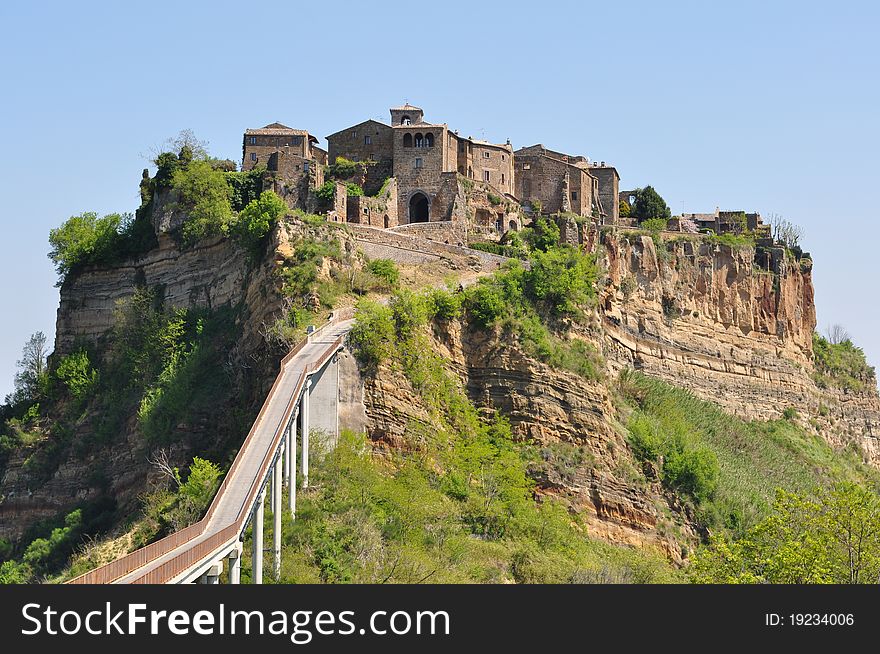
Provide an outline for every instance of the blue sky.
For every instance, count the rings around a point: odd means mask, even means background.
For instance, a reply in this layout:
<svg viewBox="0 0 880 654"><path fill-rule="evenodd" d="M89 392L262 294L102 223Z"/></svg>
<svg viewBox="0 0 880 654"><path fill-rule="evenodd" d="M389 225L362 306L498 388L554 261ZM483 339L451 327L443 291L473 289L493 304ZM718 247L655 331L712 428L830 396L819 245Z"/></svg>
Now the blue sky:
<svg viewBox="0 0 880 654"><path fill-rule="evenodd" d="M366 118L387 119L387 108L407 100L425 109L427 120L444 122L466 134L520 146L538 143L615 164L624 188L653 184L676 212L739 209L781 214L806 229L805 248L813 254L819 325L843 323L875 364L880 363L880 309L877 302L878 210L874 197L878 176L878 18L877 2L765 2L582 2L566 3L440 2L368 4L364 2L275 2L3 3L0 9L3 96L0 113L6 151L0 161L0 275L5 319L0 324L0 396L11 390L14 364L29 333L40 330L53 335L58 293L46 241L48 230L79 211L133 211L138 204L138 182L152 147L187 127L209 142L213 154L240 160L242 130L277 120L322 136Z"/></svg>

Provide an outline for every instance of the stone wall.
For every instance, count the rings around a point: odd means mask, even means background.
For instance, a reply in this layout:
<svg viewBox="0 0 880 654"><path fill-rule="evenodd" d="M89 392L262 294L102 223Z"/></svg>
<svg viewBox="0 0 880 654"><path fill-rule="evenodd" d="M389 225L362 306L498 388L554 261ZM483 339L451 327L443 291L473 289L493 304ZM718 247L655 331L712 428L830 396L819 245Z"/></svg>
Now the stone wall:
<svg viewBox="0 0 880 654"><path fill-rule="evenodd" d="M363 178L358 182L368 195L375 194L381 187L386 179L393 175L393 132L392 128L377 121L368 120L327 137L328 143L328 161L333 164L339 156L355 162L367 162Z"/></svg>
<svg viewBox="0 0 880 654"><path fill-rule="evenodd" d="M389 178L379 196L357 196L348 198L347 215L347 222L368 225L383 228L391 228L398 226L398 192L397 181L393 178Z"/></svg>
<svg viewBox="0 0 880 654"><path fill-rule="evenodd" d="M366 244L382 245L389 249L395 249L403 253L407 251L425 254L440 258L467 258L472 259L480 264L482 270L496 270L508 260L504 257L464 247L433 241L427 241L422 238L410 236L394 230L385 230L355 224L349 225L349 229L361 248L366 252ZM403 225L397 229L403 229Z"/></svg>

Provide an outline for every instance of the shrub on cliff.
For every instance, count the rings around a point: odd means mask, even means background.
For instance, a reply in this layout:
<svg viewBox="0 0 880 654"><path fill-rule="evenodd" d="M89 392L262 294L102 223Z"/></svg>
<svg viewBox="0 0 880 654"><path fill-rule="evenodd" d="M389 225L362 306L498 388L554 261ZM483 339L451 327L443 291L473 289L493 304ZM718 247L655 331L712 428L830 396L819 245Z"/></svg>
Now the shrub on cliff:
<svg viewBox="0 0 880 654"><path fill-rule="evenodd" d="M390 289L396 286L399 280L400 273L396 264L392 259L382 258L371 260L364 268L373 275L384 282L384 288Z"/></svg>
<svg viewBox="0 0 880 654"><path fill-rule="evenodd" d="M79 400L84 399L95 387L98 377L98 372L91 365L88 354L85 350L80 350L62 358L55 372L56 377L63 383L72 397Z"/></svg>
<svg viewBox="0 0 880 654"><path fill-rule="evenodd" d="M241 243L243 247L254 253L264 238L287 210L287 206L283 199L270 189L261 193L258 199L251 200L232 223L231 232Z"/></svg>
<svg viewBox="0 0 880 654"><path fill-rule="evenodd" d="M373 370L383 361L390 357L394 351L395 335L395 329L394 316L391 308L369 301L363 300L357 304L356 315L357 321L350 333L350 341L361 364L368 370Z"/></svg>
<svg viewBox="0 0 880 654"><path fill-rule="evenodd" d="M876 383L875 371L873 367L868 364L863 350L853 344L848 337L837 343L833 343L818 333L813 333L813 348L815 372L814 379L821 388L830 387L843 389L856 392L868 389L871 385Z"/></svg>

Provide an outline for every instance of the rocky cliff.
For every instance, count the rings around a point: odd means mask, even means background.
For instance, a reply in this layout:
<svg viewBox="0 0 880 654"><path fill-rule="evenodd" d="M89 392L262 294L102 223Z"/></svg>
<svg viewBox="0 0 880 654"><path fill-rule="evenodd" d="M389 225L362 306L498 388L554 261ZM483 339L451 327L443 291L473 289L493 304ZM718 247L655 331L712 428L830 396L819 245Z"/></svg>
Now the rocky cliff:
<svg viewBox="0 0 880 654"><path fill-rule="evenodd" d="M819 388L813 379L812 339L816 324L811 260L797 260L780 248L735 247L696 237L656 242L649 236L623 232L595 232L586 239L608 272L599 303L605 354L613 371L628 366L679 385L739 416L750 419L777 419L787 408L797 409L805 425L816 429L834 445L857 444L867 459L880 466L880 399L874 386L861 393Z"/></svg>

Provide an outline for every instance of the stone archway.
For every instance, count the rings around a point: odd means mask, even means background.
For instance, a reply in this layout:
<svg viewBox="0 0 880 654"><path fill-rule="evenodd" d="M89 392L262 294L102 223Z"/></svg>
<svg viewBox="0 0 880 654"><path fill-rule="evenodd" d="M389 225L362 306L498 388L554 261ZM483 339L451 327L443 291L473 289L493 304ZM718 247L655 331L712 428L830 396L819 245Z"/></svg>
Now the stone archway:
<svg viewBox="0 0 880 654"><path fill-rule="evenodd" d="M427 196L421 192L415 192L411 197L409 203L409 223L429 222L429 202Z"/></svg>

